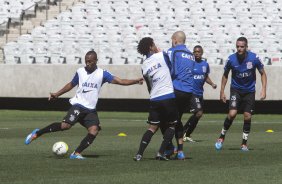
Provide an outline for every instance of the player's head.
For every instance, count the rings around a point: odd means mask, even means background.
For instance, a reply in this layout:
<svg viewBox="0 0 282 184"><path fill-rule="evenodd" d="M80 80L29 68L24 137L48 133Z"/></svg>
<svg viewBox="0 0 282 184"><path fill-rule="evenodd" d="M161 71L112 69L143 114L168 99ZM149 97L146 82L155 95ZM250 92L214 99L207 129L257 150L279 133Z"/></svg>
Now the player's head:
<svg viewBox="0 0 282 184"><path fill-rule="evenodd" d="M85 56L85 59L86 69L91 72L92 71L94 71L97 66L96 67L98 59L97 58L97 53L94 51L88 51Z"/></svg>
<svg viewBox="0 0 282 184"><path fill-rule="evenodd" d="M193 49L193 53L195 57L196 62L197 61L201 61L203 53L203 49L202 46L198 45L196 45Z"/></svg>
<svg viewBox="0 0 282 184"><path fill-rule="evenodd" d="M138 44L137 49L138 53L142 54L140 55L144 55L148 56L150 54L157 53L158 51L158 49L155 44L153 39L149 37L145 37L141 39Z"/></svg>
<svg viewBox="0 0 282 184"><path fill-rule="evenodd" d="M182 31L178 31L174 33L171 38L172 43L172 47L175 47L176 45L185 44L186 38L186 36L184 32Z"/></svg>
<svg viewBox="0 0 282 184"><path fill-rule="evenodd" d="M239 55L245 55L246 52L248 47L248 40L244 37L239 37L236 42L236 47L238 56Z"/></svg>

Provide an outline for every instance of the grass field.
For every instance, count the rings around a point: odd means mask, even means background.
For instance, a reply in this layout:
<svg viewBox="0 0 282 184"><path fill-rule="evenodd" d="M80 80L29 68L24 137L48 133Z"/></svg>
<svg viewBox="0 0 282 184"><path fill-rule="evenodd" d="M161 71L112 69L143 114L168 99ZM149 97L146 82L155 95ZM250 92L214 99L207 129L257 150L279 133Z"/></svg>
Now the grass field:
<svg viewBox="0 0 282 184"><path fill-rule="evenodd" d="M85 129L78 124L68 131L49 134L44 135L27 146L24 142L25 136L35 128L41 128L52 122L60 121L66 112L7 111L3 109L0 113L0 184L8 183L27 184L33 183L76 184L81 183L86 184L90 183L125 184L188 183L212 183L216 184L245 183L265 184L282 183L282 126L281 115L254 115L249 142L250 152L241 152L240 148L242 129L242 117L239 115L227 135L223 150L218 152L214 148L214 144L219 134L225 114L206 114L200 122L192 137L199 141L195 143L185 143L184 148L187 157L185 161L172 160L167 162L153 160L160 144L162 136L158 132L153 138L144 155L144 159L137 163L132 160L138 148L140 140L147 126L145 122L148 113L131 113L99 112L102 130L92 145L82 153L88 158L84 160L71 160L67 158L56 158L51 151L52 145L58 141L64 141L70 146L70 152L74 150L86 133ZM120 132L127 133L126 137L117 137ZM266 133L266 129L272 129L275 133Z"/></svg>

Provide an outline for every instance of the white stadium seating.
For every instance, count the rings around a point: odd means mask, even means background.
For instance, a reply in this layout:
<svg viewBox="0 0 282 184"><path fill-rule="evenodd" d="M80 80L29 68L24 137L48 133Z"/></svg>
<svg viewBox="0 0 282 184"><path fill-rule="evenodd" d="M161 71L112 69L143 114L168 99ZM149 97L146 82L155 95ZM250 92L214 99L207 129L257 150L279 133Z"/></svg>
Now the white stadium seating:
<svg viewBox="0 0 282 184"><path fill-rule="evenodd" d="M249 41L249 49L259 54L266 64L277 63L282 63L282 3L278 0L196 0L156 0L152 1L138 0L86 0L77 4L67 11L61 13L54 19L49 20L42 26L34 28L30 34L20 36L16 42L7 43L4 47L5 63L22 63L59 64L63 63L72 64L82 63L86 51L94 49L98 54L100 64L139 64L143 61L143 57L137 53L136 48L139 40L145 36L153 37L157 45L162 49L168 49L171 45L170 39L173 32L183 30L187 36L186 44L192 49L194 45L202 45L204 49L204 56L210 64L223 64L229 54L235 52L235 41L240 36L246 36ZM12 21L19 21L22 10L31 7L37 1L33 0L18 0L12 1L0 0L1 7L0 12L0 27L5 27L8 19Z"/></svg>

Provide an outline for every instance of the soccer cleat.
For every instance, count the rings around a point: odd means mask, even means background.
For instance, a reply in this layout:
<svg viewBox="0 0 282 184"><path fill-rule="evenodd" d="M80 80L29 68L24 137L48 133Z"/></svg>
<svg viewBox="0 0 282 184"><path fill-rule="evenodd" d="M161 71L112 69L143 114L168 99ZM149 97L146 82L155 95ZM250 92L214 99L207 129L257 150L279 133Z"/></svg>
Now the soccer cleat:
<svg viewBox="0 0 282 184"><path fill-rule="evenodd" d="M169 149L167 150L165 150L164 155L168 158L173 155L177 153L177 148L173 146Z"/></svg>
<svg viewBox="0 0 282 184"><path fill-rule="evenodd" d="M142 159L142 155L138 154L132 159L135 161L140 161Z"/></svg>
<svg viewBox="0 0 282 184"><path fill-rule="evenodd" d="M223 141L225 141L221 138L220 138L216 141L215 146L216 150L221 150L223 145Z"/></svg>
<svg viewBox="0 0 282 184"><path fill-rule="evenodd" d="M175 159L181 160L185 160L185 156L183 151L178 151L178 153L176 155Z"/></svg>
<svg viewBox="0 0 282 184"><path fill-rule="evenodd" d="M36 133L40 130L39 129L35 129L26 137L25 142L26 145L30 144L31 142L37 138L37 137Z"/></svg>
<svg viewBox="0 0 282 184"><path fill-rule="evenodd" d="M87 159L81 155L81 154L73 152L70 156L70 159L77 159L82 160Z"/></svg>
<svg viewBox="0 0 282 184"><path fill-rule="evenodd" d="M195 141L190 137L188 137L184 136L183 139L184 142L197 142Z"/></svg>
<svg viewBox="0 0 282 184"><path fill-rule="evenodd" d="M154 158L157 160L165 161L169 161L169 160L166 156L161 154L158 152L156 157Z"/></svg>
<svg viewBox="0 0 282 184"><path fill-rule="evenodd" d="M241 150L244 151L249 151L249 150L246 144L242 144L241 146Z"/></svg>

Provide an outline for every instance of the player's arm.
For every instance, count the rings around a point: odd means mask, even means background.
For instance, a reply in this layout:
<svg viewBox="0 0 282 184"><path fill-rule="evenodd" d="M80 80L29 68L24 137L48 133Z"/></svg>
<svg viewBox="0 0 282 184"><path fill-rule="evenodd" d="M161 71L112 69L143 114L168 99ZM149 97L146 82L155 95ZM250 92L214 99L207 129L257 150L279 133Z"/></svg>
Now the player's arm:
<svg viewBox="0 0 282 184"><path fill-rule="evenodd" d="M130 85L138 84L142 85L143 83L143 78L133 79L121 79L115 76L114 76L112 81L111 82L112 84L125 85L125 86Z"/></svg>
<svg viewBox="0 0 282 184"><path fill-rule="evenodd" d="M204 81L210 85L215 89L217 88L217 85L213 83L209 76L210 75L206 75L206 80Z"/></svg>
<svg viewBox="0 0 282 184"><path fill-rule="evenodd" d="M225 87L227 83L229 72L231 68L231 64L229 60L228 60L224 68L224 73L221 80L220 96L220 100L225 103L226 103L226 96L224 92L225 88Z"/></svg>
<svg viewBox="0 0 282 184"><path fill-rule="evenodd" d="M260 96L260 99L263 100L266 98L266 94L267 80L267 76L265 71L262 67L261 71L260 69L259 72L261 75L262 88Z"/></svg>
<svg viewBox="0 0 282 184"><path fill-rule="evenodd" d="M55 93L50 93L49 100L50 102L50 100L58 98L58 97L67 92L71 90L75 85L74 86L72 82L70 82L68 83L61 89L57 92Z"/></svg>

